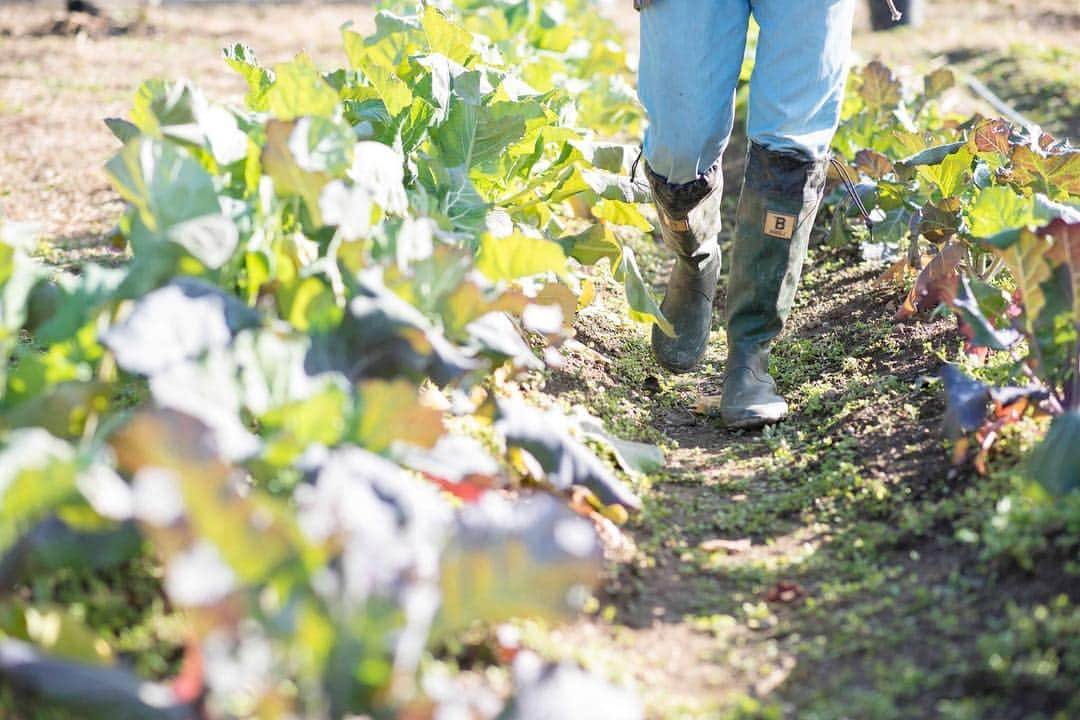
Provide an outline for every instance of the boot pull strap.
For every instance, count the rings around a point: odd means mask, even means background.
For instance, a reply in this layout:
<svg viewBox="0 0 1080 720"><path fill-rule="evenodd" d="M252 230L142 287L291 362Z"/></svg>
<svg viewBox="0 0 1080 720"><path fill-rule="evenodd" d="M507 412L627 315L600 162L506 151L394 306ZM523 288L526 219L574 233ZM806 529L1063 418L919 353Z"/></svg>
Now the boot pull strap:
<svg viewBox="0 0 1080 720"><path fill-rule="evenodd" d="M643 145L639 145L639 151L632 164L630 170L630 180L632 185L643 192L648 192L651 196L651 188L647 182L640 180L638 180L637 175L640 162L643 156Z"/></svg>
<svg viewBox="0 0 1080 720"><path fill-rule="evenodd" d="M829 160L840 177L846 191L859 212L862 216L870 234L870 241L873 242L873 221L860 196L843 163L837 160L835 156L830 155Z"/></svg>

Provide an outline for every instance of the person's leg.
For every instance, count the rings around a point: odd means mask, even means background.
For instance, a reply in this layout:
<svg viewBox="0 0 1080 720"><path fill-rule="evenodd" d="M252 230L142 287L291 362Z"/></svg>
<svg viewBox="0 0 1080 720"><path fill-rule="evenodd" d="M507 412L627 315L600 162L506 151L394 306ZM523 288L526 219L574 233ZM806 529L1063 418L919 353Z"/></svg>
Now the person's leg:
<svg viewBox="0 0 1080 720"><path fill-rule="evenodd" d="M654 0L640 12L639 95L649 117L643 152L651 169L671 184L685 184L700 178L717 162L726 146L734 121L734 95L743 58L750 10L749 0Z"/></svg>
<svg viewBox="0 0 1080 720"><path fill-rule="evenodd" d="M751 428L779 420L787 414L787 406L768 372L769 348L790 313L824 185L829 146L838 123L847 72L854 0L753 0L753 13L761 29L750 89L748 128L750 144L738 209L726 308L729 353L721 412L727 425Z"/></svg>
<svg viewBox="0 0 1080 720"><path fill-rule="evenodd" d="M720 265L718 240L722 175L718 164L731 132L734 116L734 95L743 57L749 14L749 0L655 0L641 11L641 57L639 69L639 92L650 121L644 142L645 169L657 208L663 240L676 254L677 261L671 273L661 310L675 328L675 337L668 337L655 326L651 342L657 361L670 370L681 373L693 368L704 352L711 324L712 307Z"/></svg>

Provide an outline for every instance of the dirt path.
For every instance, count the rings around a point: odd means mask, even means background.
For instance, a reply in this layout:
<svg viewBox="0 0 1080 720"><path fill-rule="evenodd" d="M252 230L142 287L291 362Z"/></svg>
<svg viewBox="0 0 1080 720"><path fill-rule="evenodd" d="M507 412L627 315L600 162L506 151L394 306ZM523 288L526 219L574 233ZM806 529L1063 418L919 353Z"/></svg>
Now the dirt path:
<svg viewBox="0 0 1080 720"><path fill-rule="evenodd" d="M938 389L929 384L940 363L936 353L954 353L958 343L950 321L898 327L890 321L897 292L875 284L876 270L826 251L816 254L791 327L776 348L774 367L794 410L788 422L763 433L729 432L684 410L698 395L718 391L716 369L681 378L661 375L650 360L641 334L590 318L583 340L610 361L605 365L584 354L550 383L563 401L595 407L624 432L647 438L659 432L671 442L669 471L651 481L644 516L630 528L637 548L631 560L616 565L595 618L549 632L549 652L572 648L577 659L638 685L658 718L761 717L826 718L1031 717L1038 708L1062 707L1064 696L1038 687L1021 697L986 673L982 644L1009 619L1008 603L1048 602L1062 593L1080 599L1076 580L983 560L957 531L981 523L999 498L1004 482L952 475L938 430L943 410ZM718 328L708 359L718 369L724 341ZM969 706L974 715L948 714L952 708Z"/></svg>

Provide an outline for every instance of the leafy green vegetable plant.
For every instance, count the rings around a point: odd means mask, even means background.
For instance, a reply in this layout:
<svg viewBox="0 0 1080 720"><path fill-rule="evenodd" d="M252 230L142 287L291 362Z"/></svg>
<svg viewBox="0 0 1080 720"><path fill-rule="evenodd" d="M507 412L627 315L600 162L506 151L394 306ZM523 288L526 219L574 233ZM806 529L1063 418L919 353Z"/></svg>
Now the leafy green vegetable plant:
<svg viewBox="0 0 1080 720"><path fill-rule="evenodd" d="M643 191L626 176L630 146L596 138L633 130L640 117L612 29L594 17L584 29L560 22L560 5L542 3L465 5L464 25L431 4L409 11L380 11L370 37L342 29L347 67L324 73L305 55L266 69L244 45L226 48L225 60L250 86L243 109L214 104L190 83L147 82L139 89L129 118L107 123L123 145L106 169L127 205L118 230L132 257L124 267L54 277L30 258L31 241L7 228L0 247L0 346L14 357L0 394L0 678L90 718L136 712L140 717L346 715L430 717L462 699L433 697L419 682L426 647L448 633L521 615L557 618L581 603L600 572L600 545L593 526L558 495L586 496L593 510L620 519L640 501L583 442L598 429L501 399L495 370L540 369L568 336L576 309L590 301L591 286L579 268L606 259L626 288L633 316L668 327L620 236L650 228L635 206ZM114 669L112 648L65 610L27 607L6 593L36 570L93 561L109 566L137 552L143 538L163 565L163 589L190 624L183 671L169 689L152 689ZM526 484L541 490L516 501L491 490ZM541 702L543 693L525 684L515 707ZM100 680L108 693L88 694L79 689ZM104 666L87 675L75 661Z"/></svg>

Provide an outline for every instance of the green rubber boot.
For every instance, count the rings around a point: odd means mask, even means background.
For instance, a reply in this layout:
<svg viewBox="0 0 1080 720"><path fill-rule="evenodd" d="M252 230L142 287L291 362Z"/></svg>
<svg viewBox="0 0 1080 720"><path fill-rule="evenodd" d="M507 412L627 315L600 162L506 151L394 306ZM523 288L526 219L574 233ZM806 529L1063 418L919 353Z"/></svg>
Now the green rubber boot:
<svg viewBox="0 0 1080 720"><path fill-rule="evenodd" d="M655 173L646 165L645 170L657 209L662 240L677 255L660 309L673 326L676 335L670 337L654 324L651 340L654 355L660 365L672 372L681 373L692 370L704 354L711 327L713 305L720 268L720 253L718 239L722 190L722 175L718 163L710 172L690 183L674 185Z"/></svg>
<svg viewBox="0 0 1080 720"><path fill-rule="evenodd" d="M789 316L800 277L811 231L822 195L826 176L826 160L810 161L797 154L771 151L752 142L748 151L743 185L739 201L727 296L726 317L729 351L721 405L721 417L726 426L738 428L755 428L784 419L788 412L787 402L777 393L775 382L768 372L770 346Z"/></svg>

